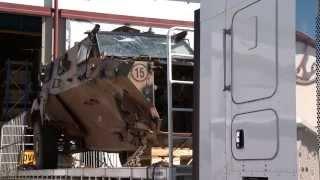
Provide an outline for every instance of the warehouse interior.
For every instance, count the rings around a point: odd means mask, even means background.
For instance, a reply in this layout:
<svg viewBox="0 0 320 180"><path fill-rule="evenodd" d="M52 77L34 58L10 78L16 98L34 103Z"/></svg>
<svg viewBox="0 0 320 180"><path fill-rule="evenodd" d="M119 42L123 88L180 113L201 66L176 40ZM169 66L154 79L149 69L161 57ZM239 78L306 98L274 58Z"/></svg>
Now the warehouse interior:
<svg viewBox="0 0 320 180"><path fill-rule="evenodd" d="M138 22L127 17L117 16L110 18L101 14L92 14L88 15L83 12L72 12L64 13L65 10L60 10L58 21L55 16L48 12L54 10L49 8L42 11L36 9L32 12L27 12L28 15L22 15L26 12L20 13L0 13L0 20L5 23L1 24L0 31L1 48L3 51L0 56L1 62L1 82L2 86L0 96L1 105L3 110L1 113L1 122L7 122L20 117L21 113L30 109L32 102L41 88L39 79L40 61L49 62L63 52L65 41L64 37L65 25L65 19L74 19L74 16L85 21L89 20L88 17L93 19L105 18L101 22L113 22L115 18L117 23L124 24L120 22L129 20L133 22L133 26L143 23L150 28L154 25L158 26L168 28L173 25L183 24L189 26L193 24L189 22L151 19L140 18ZM166 99L167 95L166 90L166 65L162 64L160 69L155 74L155 83L158 89L155 92L155 102L160 114L164 119L160 130L167 131L168 127L166 116L167 112ZM174 99L173 105L179 108L192 108L193 101L193 97L189 95L192 91L192 86L182 86L173 86L173 96L178 97ZM192 122L193 118L190 112L174 113L174 131L180 133L192 133ZM193 63L189 61L188 65L173 65L174 71L173 78L191 81L193 80ZM85 167L95 167L100 166L101 162L90 163L86 155L92 152L80 155L81 161ZM15 153L21 150L15 149L8 153L12 154L8 160L11 162L19 160ZM59 167L64 167L64 160L60 160ZM61 32L56 31L57 24L60 24ZM188 149L188 156L187 161L190 161L190 153ZM157 161L161 161L166 157L162 157ZM15 130L8 130L8 132L15 132ZM164 149L164 153L168 154L167 150ZM22 11L26 7L20 7ZM65 157L59 157L59 159L65 159ZM78 16L84 13L85 16ZM101 158L106 155L100 155ZM118 161L116 158L113 162ZM10 148L6 150L10 151Z"/></svg>
<svg viewBox="0 0 320 180"><path fill-rule="evenodd" d="M40 63L41 37L41 27L42 21L41 17L37 17L0 13L0 20L1 22L0 27L0 47L1 51L0 56L0 80L1 87L0 100L2 111L0 112L2 121L6 121L16 116L24 110L30 108L31 100L35 97L35 93L38 88L38 71Z"/></svg>

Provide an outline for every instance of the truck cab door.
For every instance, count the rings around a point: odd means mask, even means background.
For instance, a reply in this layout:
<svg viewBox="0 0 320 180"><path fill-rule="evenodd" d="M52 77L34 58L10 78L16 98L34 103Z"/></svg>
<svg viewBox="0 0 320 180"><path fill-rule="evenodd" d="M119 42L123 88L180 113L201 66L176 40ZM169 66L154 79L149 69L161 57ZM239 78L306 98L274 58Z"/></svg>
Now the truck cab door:
<svg viewBox="0 0 320 180"><path fill-rule="evenodd" d="M200 55L199 126L199 179L232 180L296 180L296 149L295 72L295 0L202 0L200 18Z"/></svg>
<svg viewBox="0 0 320 180"><path fill-rule="evenodd" d="M227 170L230 174L229 179L237 179L236 172L241 172L242 176L245 180L251 177L265 180L262 178L275 179L279 179L270 172L277 170L290 172L294 175L296 168L296 152L295 89L294 46L295 42L294 9L294 0L288 0L283 1L277 0L264 0L240 1L236 4L231 0L227 4L226 14L227 14L225 34L225 69L226 73L224 89L226 96L226 126L227 138L231 142L226 144L228 164L230 165ZM290 179L286 174L281 179Z"/></svg>
<svg viewBox="0 0 320 180"><path fill-rule="evenodd" d="M230 61L230 92L227 94L231 96L230 106L231 104L231 116L232 154L235 159L242 160L259 160L271 159L277 154L278 148L278 129L279 123L278 112L272 104L267 104L267 102L272 102L276 97L278 86L278 49L277 38L278 34L277 27L277 0L258 0L250 3L231 12L231 22L226 24L231 24L228 36L230 36L230 51L227 61Z"/></svg>

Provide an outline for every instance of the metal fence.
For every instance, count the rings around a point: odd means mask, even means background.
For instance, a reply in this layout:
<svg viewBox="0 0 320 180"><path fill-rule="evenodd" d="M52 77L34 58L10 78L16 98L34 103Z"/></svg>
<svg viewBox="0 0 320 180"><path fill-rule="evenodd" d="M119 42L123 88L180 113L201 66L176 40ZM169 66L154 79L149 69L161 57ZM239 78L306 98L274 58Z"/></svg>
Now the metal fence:
<svg viewBox="0 0 320 180"><path fill-rule="evenodd" d="M6 175L12 173L14 173L17 169L19 163L19 159L21 152L25 150L25 146L31 146L34 144L30 143L25 143L25 138L28 136L33 136L31 135L26 135L25 133L27 126L25 125L25 121L26 113L22 113L21 115L11 120L2 126L1 130L0 151L0 175Z"/></svg>
<svg viewBox="0 0 320 180"><path fill-rule="evenodd" d="M152 167L146 167L124 168L80 168L66 169L44 170L40 170L18 171L16 175L4 176L0 176L0 180L62 180L169 180L169 168L165 167ZM173 167L173 173L174 179L179 180L192 180L192 173L190 167Z"/></svg>
<svg viewBox="0 0 320 180"><path fill-rule="evenodd" d="M74 167L78 168L81 167L100 168L108 167L113 168L117 168L122 167L120 162L119 155L118 153L110 153L99 151L87 151L89 152L85 152L73 154L74 162Z"/></svg>

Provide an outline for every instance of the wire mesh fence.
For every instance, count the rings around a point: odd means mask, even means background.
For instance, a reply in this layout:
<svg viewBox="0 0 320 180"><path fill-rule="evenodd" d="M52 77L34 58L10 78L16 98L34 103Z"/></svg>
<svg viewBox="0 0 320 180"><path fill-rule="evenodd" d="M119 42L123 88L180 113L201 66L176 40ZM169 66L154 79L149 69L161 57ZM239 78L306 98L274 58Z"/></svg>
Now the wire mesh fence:
<svg viewBox="0 0 320 180"><path fill-rule="evenodd" d="M21 159L21 155L26 149L28 147L32 149L33 143L33 138L31 134L26 132L28 127L26 124L26 117L27 113L22 113L22 114L4 124L1 129L0 146L0 176L11 174L17 172ZM78 168L82 167L99 168L111 167L112 168L117 168L121 167L121 165L118 153L110 153L99 151L86 151L88 152L77 153L73 154L73 167Z"/></svg>
<svg viewBox="0 0 320 180"><path fill-rule="evenodd" d="M101 151L86 151L88 152L77 153L73 154L74 166L76 168L82 167L99 168L106 168L104 167L113 168L118 168L122 167L119 157L119 153L109 153Z"/></svg>
<svg viewBox="0 0 320 180"><path fill-rule="evenodd" d="M25 140L28 136L29 139L33 135L27 135L25 132L27 127L25 124L26 113L22 113L22 114L4 124L1 129L0 153L0 175L13 173L17 170L19 163L21 152L24 151L26 146L31 146L34 144L30 143L26 143Z"/></svg>

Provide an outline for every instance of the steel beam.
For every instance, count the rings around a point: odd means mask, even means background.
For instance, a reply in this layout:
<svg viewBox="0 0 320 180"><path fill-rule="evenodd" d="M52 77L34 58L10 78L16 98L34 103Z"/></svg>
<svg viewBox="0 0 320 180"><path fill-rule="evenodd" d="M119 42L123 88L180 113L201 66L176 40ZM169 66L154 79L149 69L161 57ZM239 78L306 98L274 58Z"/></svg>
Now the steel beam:
<svg viewBox="0 0 320 180"><path fill-rule="evenodd" d="M187 21L173 20L153 18L142 17L122 15L109 14L101 13L89 12L73 10L59 9L62 18L71 19L102 22L120 24L127 24L144 26L148 26L164 28L168 28L176 26L185 27L193 27L193 21ZM0 2L0 12L16 14L36 16L42 16L53 17L56 12L55 8L44 7L28 5Z"/></svg>
<svg viewBox="0 0 320 180"><path fill-rule="evenodd" d="M168 28L177 26L188 27L193 27L193 22L189 21L181 21L175 20L161 19L153 18L141 17L122 15L108 14L91 12L87 12L72 10L68 10L62 9L60 13L62 18L70 19L83 20L91 21L104 22L118 24L126 24L143 26L147 26L163 28Z"/></svg>
<svg viewBox="0 0 320 180"><path fill-rule="evenodd" d="M54 28L53 45L53 53L54 59L57 59L59 55L59 30L60 32L59 23L62 19L60 18L81 20L88 21L93 21L110 23L119 24L127 24L134 25L151 27L168 28L179 26L180 27L193 27L193 22L189 21L185 21L162 19L152 18L131 16L99 13L91 12L79 11L73 10L59 9L58 4L58 0L55 0L53 8L44 7L28 5L17 4L0 2L0 12L16 14L35 16L49 17L53 17L54 22L53 24Z"/></svg>
<svg viewBox="0 0 320 180"><path fill-rule="evenodd" d="M36 16L50 16L52 15L51 11L51 8L37 6L27 5L17 4L0 2L0 12L10 13L15 14L27 15Z"/></svg>

